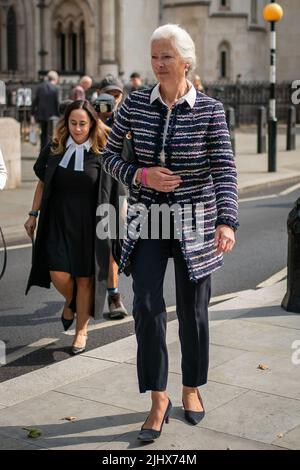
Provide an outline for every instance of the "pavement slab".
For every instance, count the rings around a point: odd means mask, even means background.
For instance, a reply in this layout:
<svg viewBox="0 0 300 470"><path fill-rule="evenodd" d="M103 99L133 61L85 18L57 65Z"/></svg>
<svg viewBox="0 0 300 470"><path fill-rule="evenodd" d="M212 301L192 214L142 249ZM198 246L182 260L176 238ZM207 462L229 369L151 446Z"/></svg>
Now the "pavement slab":
<svg viewBox="0 0 300 470"><path fill-rule="evenodd" d="M228 403L208 413L205 419L198 426L236 436L269 444L273 443L279 434L284 434L290 431L300 424L300 401L254 391L251 390Z"/></svg>
<svg viewBox="0 0 300 470"><path fill-rule="evenodd" d="M8 407L40 395L46 392L54 389L61 385L73 382L75 378L85 377L94 372L99 372L112 365L107 361L102 361L81 356L70 358L65 360L4 382L0 383L0 402L1 406Z"/></svg>
<svg viewBox="0 0 300 470"><path fill-rule="evenodd" d="M37 429L42 432L41 438L35 439L35 443L48 449L81 450L91 450L95 449L105 442L111 441L120 435L138 429L143 422L143 413L128 410L115 406L111 406L98 402L52 391L27 401L25 406L21 403L0 412L0 432L12 438L21 440L26 438L27 432L22 428ZM76 417L75 421L66 421L66 417Z"/></svg>
<svg viewBox="0 0 300 470"><path fill-rule="evenodd" d="M210 369L209 374L209 379L217 382L250 389L297 400L300 400L300 366L292 364L291 355L286 357L256 352L248 352L229 361L217 367ZM265 370L257 368L261 363L269 367Z"/></svg>

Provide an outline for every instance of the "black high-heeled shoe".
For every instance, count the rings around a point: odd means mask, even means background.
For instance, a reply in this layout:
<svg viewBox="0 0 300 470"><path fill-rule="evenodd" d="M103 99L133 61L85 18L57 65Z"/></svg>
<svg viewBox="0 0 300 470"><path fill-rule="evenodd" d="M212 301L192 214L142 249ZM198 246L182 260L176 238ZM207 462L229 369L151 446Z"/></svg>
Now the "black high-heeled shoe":
<svg viewBox="0 0 300 470"><path fill-rule="evenodd" d="M70 328L73 323L74 319L74 314L72 319L66 319L64 316L64 308L61 316L61 320L64 330L65 331L66 331Z"/></svg>
<svg viewBox="0 0 300 470"><path fill-rule="evenodd" d="M172 404L169 398L168 401L168 405L161 424L160 430L149 429L145 429L144 430L143 425L137 439L143 442L152 442L158 438L160 437L164 423L168 424L169 422L169 416L172 408ZM146 420L144 424L148 421Z"/></svg>
<svg viewBox="0 0 300 470"><path fill-rule="evenodd" d="M186 410L184 404L183 399L182 402L184 410L185 419L191 424L193 425L197 425L204 417L205 416L205 412L203 402L198 389L197 390L197 394L202 407L203 407L203 411L199 412L198 411Z"/></svg>

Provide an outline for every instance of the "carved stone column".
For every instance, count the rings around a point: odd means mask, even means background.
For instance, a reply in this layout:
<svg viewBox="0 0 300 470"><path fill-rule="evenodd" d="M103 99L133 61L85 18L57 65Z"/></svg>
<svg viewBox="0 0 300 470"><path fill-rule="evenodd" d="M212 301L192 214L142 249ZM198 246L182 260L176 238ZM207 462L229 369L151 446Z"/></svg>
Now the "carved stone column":
<svg viewBox="0 0 300 470"><path fill-rule="evenodd" d="M7 21L8 5L5 4L9 3L2 0L0 3L2 7L2 15L1 19L2 23L1 28L1 36L0 40L1 44L1 70L7 72L8 68L7 53Z"/></svg>
<svg viewBox="0 0 300 470"><path fill-rule="evenodd" d="M37 8L39 8L39 12L40 32L40 48L38 53L40 57L40 70L43 71L46 69L45 58L48 53L45 49L45 36L44 38L45 30L45 8L47 8L46 3L45 5L45 0L39 0L38 5L37 3Z"/></svg>
<svg viewBox="0 0 300 470"><path fill-rule="evenodd" d="M118 74L118 68L116 62L116 51L115 28L115 0L102 0L101 7L101 28L100 32L101 56L101 62L100 66L99 71L100 76L102 77L109 73L116 75Z"/></svg>
<svg viewBox="0 0 300 470"><path fill-rule="evenodd" d="M116 0L117 10L116 14L117 22L116 32L117 46L117 59L119 67L119 74L121 78L124 75L125 71L125 65L124 61L125 57L125 9L124 0Z"/></svg>

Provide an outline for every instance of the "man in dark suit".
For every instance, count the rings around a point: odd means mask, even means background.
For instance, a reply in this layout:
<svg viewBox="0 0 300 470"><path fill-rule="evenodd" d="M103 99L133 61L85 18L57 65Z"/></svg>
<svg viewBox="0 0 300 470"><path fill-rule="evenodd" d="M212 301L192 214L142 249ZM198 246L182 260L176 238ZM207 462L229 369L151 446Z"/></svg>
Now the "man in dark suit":
<svg viewBox="0 0 300 470"><path fill-rule="evenodd" d="M46 81L39 85L36 91L36 95L32 104L32 112L37 122L39 122L41 129L41 150L47 144L51 137L51 124L53 124L53 120L59 116L59 90L57 85L59 81L59 75L54 71L48 72Z"/></svg>

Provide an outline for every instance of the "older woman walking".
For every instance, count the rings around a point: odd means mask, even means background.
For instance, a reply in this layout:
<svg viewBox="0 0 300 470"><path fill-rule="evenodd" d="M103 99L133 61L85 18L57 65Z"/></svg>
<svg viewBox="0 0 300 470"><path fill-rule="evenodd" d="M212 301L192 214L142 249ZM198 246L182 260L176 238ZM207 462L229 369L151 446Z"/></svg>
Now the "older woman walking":
<svg viewBox="0 0 300 470"><path fill-rule="evenodd" d="M235 243L235 231L238 226L237 215L237 175L222 104L196 90L187 78L187 74L195 67L195 46L188 32L175 25L163 25L154 32L151 39L152 67L159 83L151 90L139 90L128 96L120 110L102 158L104 169L129 188L130 193L127 223L128 230L125 235L119 272L131 266L134 295L133 311L138 346L137 357L138 376L140 392L152 391L152 405L150 413L137 438L146 442L152 441L160 436L164 422L168 422L172 404L167 394L168 358L166 342L166 308L163 296L163 284L168 258L174 257L177 310L182 357L182 398L186 421L195 425L204 417L205 411L198 387L207 383L209 355L208 306L210 298L211 273L221 267L224 253L231 251ZM147 217L136 217L131 210L134 204L144 205L149 219L155 203L172 205L176 203L183 208L187 204L192 207L191 213L192 225L196 227L199 203L204 208L203 223L199 230L203 235L203 243L191 239L184 227L180 239L175 236L177 232L174 216L170 215L171 235L167 240L160 235L159 239L132 236L133 228L139 228L141 233ZM133 135L133 141L137 163L127 163L121 157L123 139L130 131Z"/></svg>

